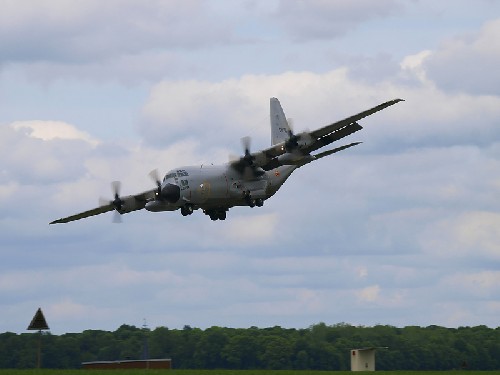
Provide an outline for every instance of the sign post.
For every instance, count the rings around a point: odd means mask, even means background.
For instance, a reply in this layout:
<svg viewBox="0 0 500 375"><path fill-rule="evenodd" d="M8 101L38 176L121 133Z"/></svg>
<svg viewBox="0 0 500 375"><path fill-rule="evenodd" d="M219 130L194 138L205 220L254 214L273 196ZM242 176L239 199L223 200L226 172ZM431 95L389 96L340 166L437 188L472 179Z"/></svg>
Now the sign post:
<svg viewBox="0 0 500 375"><path fill-rule="evenodd" d="M49 330L49 327L46 321L42 311L39 307L27 329L28 330L38 330L39 332L38 345L37 364L37 368L40 369L41 365L41 344L42 330Z"/></svg>

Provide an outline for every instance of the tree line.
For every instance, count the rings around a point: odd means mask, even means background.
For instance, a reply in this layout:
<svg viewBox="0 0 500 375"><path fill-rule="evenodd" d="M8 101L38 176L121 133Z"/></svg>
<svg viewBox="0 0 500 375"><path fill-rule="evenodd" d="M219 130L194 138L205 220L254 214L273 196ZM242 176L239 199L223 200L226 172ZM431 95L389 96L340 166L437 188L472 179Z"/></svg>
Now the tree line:
<svg viewBox="0 0 500 375"><path fill-rule="evenodd" d="M37 359L38 341L42 342L42 368L80 368L82 362L108 360L170 358L174 368L185 369L273 369L320 370L350 370L350 349L373 347L389 347L376 352L376 370L446 370L457 369L500 370L500 327L492 328L484 326L449 328L432 325L427 327L409 326L402 328L386 325L378 325L371 327L358 326L342 323L331 325L320 323L305 329L282 328L278 326L269 328L250 327L245 329L220 327L202 329L186 326L182 329L170 329L166 327L159 327L152 330L123 324L114 332L99 330L86 330L80 333L70 333L59 335L31 333L18 334L10 332L0 334L0 368L35 368Z"/></svg>

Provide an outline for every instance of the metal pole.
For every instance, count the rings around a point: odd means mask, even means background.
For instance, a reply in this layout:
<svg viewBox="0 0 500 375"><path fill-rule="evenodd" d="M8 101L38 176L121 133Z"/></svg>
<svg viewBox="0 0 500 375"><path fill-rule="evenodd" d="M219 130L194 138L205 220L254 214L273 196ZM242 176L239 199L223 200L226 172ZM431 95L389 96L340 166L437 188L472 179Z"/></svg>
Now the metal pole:
<svg viewBox="0 0 500 375"><path fill-rule="evenodd" d="M37 369L40 369L41 367L41 342L42 332L43 331L39 330L38 351L37 360Z"/></svg>

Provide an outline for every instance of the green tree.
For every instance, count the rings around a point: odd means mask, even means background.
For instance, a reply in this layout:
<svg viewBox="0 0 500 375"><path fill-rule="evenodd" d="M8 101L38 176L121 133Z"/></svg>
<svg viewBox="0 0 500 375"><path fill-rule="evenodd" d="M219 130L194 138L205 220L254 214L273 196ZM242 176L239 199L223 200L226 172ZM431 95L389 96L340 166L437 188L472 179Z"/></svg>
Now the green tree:
<svg viewBox="0 0 500 375"><path fill-rule="evenodd" d="M196 345L194 356L194 360L197 368L213 369L224 368L226 367L226 362L222 355L223 350L228 341L227 329L216 327L211 327L204 332Z"/></svg>
<svg viewBox="0 0 500 375"><path fill-rule="evenodd" d="M222 356L227 363L229 368L238 369L254 369L259 368L259 364L258 360L259 354L259 346L255 336L255 332L250 332L255 329L251 329L247 332L241 329L240 333L233 336L229 339L222 352Z"/></svg>
<svg viewBox="0 0 500 375"><path fill-rule="evenodd" d="M279 370L288 369L292 367L291 363L292 363L291 359L293 354L293 343L285 338L281 336L269 336L265 338L263 345L264 350L260 358L263 366L267 369Z"/></svg>

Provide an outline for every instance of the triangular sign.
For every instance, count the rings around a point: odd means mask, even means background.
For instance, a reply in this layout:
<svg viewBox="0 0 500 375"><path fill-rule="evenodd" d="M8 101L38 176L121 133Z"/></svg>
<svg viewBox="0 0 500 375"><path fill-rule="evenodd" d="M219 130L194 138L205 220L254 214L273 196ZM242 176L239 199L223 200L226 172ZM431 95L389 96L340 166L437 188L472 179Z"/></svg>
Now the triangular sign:
<svg viewBox="0 0 500 375"><path fill-rule="evenodd" d="M40 307L38 309L30 324L27 329L28 330L48 330L49 328L42 311Z"/></svg>

